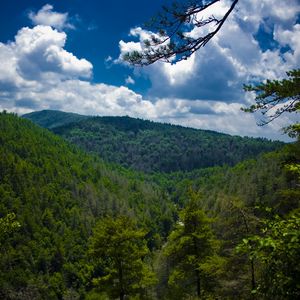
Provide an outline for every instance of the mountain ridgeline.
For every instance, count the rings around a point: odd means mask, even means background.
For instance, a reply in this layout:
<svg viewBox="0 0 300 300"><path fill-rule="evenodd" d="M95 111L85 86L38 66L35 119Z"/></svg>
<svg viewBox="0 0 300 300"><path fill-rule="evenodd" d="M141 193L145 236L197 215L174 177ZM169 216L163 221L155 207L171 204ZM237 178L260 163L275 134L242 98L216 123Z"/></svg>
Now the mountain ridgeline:
<svg viewBox="0 0 300 300"><path fill-rule="evenodd" d="M28 114L23 116L42 126L50 129L70 142L77 145L89 153L96 153L106 161L115 163L144 172L161 172L190 171L195 169L226 165L232 166L242 160L256 157L260 153L273 151L283 146L283 142L273 142L266 139L232 136L212 131L187 128L180 126L159 123L127 117L88 117L56 111L42 111Z"/></svg>
<svg viewBox="0 0 300 300"><path fill-rule="evenodd" d="M281 149L268 153L262 153L251 159L241 161L232 167L223 162L218 166L173 173L145 173L103 161L99 152L91 148L90 154L52 132L16 115L3 112L0 116L0 295L0 299L88 299L164 299L168 300L203 299L297 299L299 295L299 271L298 267L300 230L299 203L299 173L300 151L299 142L281 148L281 143L274 143L264 140L238 138L213 132L201 131L128 118L95 118L77 119L78 115L67 116L63 113L50 113L56 117L51 120L47 119L48 112L33 114L39 120L51 128L52 124L61 124L52 130L76 130L86 143L91 136L91 147L96 143L95 133L107 134L108 147L122 138L125 144L127 137L138 137L137 142L147 133L153 139L164 136L169 143L156 140L159 149L168 144L160 154L167 158L170 145L182 140L168 139L169 133L187 140L186 147L197 134L207 136L213 147L212 136L216 137L217 144L233 138L235 147L241 149L244 140L248 147L258 144ZM154 142L141 146L136 142L138 147L153 147L151 153L156 151ZM117 147L112 153L116 156L122 153Z"/></svg>
<svg viewBox="0 0 300 300"><path fill-rule="evenodd" d="M49 129L75 122L78 122L90 117L86 116L85 116L74 113L68 113L60 111L52 110L44 110L37 112L29 113L23 116L25 118L29 119L40 126Z"/></svg>

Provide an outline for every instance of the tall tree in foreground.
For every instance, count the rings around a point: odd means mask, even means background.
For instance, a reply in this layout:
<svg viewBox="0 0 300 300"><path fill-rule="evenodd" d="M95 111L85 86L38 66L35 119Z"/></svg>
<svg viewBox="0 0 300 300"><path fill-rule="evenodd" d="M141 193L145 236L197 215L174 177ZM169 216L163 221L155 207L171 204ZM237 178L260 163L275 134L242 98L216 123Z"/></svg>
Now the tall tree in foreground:
<svg viewBox="0 0 300 300"><path fill-rule="evenodd" d="M184 1L174 1L170 7L164 6L162 12L152 19L147 26L152 33L149 38L143 41L143 50L130 52L124 55L123 59L134 65L141 65L139 66L149 65L159 60L167 62L175 62L186 59L199 49L207 44L218 32L222 27L227 19L234 9L239 0L232 0L228 1L220 0L188 0ZM225 4L229 4L223 16L218 18L213 15L206 17L202 14L219 2L223 2ZM187 34L194 28L202 28L203 34L193 35Z"/></svg>
<svg viewBox="0 0 300 300"><path fill-rule="evenodd" d="M300 125L298 121L297 123L287 126L285 130L290 136L297 137L297 141L293 144L289 146L289 157L285 167L294 177L294 187L282 192L290 203L286 205L291 209L286 215L285 211L281 216L277 214L271 218L263 219L263 226L259 235L255 235L246 239L239 245L238 250L246 252L252 259L256 259L260 264L260 280L257 289L252 291L258 294L260 298L267 299L298 299L300 296L300 269L299 265L300 257L300 213L299 215L300 193L299 185L300 179ZM242 109L247 112L261 111L266 118L262 121L260 125L265 125L286 112L293 113L298 113L300 109L300 69L287 72L288 78L281 80L268 80L255 86L250 85L245 87L245 91L251 91L256 93L256 103L250 107Z"/></svg>
<svg viewBox="0 0 300 300"><path fill-rule="evenodd" d="M265 82L260 83L256 85L245 85L244 87L245 91L253 92L257 95L255 99L256 103L251 106L247 108L242 108L243 111L252 113L258 111L262 113L265 118L259 125L264 125L270 123L281 115L286 112L292 113L295 112L299 112L300 108L300 69L296 69L288 72L287 73L288 78L280 80L268 80ZM287 128L287 132L294 136L300 131L300 127L299 122Z"/></svg>
<svg viewBox="0 0 300 300"><path fill-rule="evenodd" d="M91 238L90 248L90 252L95 260L97 265L98 271L97 277L93 281L99 290L106 292L110 299L118 298L121 300L128 296L137 296L141 299L146 298L145 293L146 288L156 283L154 274L147 265L144 260L149 252L144 238L146 233L142 230L137 229L133 220L125 216L120 216L114 219L110 217L102 219L97 225Z"/></svg>
<svg viewBox="0 0 300 300"><path fill-rule="evenodd" d="M254 92L256 96L255 101L257 102L248 108L242 108L243 111L252 113L257 111L263 113L264 119L257 125L264 125L269 123L280 116L284 113L290 113L297 114L300 110L300 69L297 69L287 72L287 78L280 80L268 80L265 82L254 85L245 85L245 91ZM293 202L291 209L299 207L300 188L299 190L300 174L300 123L296 122L285 127L284 130L290 137L297 138L297 140L294 144L290 144L287 151L288 155L285 165L286 170L295 178L294 183L289 190L283 192L285 195L289 195L290 200L288 201Z"/></svg>
<svg viewBox="0 0 300 300"><path fill-rule="evenodd" d="M176 227L171 233L164 251L169 260L171 270L168 283L175 293L177 298L195 295L199 298L208 296L206 292L211 288L210 284L214 284L212 275L216 275L219 271L223 261L216 253L218 247L218 243L213 234L210 224L213 221L207 217L202 209L195 194L194 194L184 210L181 211L179 220Z"/></svg>

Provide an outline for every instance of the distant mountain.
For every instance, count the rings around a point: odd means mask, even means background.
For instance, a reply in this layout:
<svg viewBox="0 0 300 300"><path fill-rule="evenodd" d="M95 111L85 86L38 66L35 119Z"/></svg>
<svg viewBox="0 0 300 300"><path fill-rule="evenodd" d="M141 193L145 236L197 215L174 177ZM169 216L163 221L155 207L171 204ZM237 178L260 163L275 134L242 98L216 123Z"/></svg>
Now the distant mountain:
<svg viewBox="0 0 300 300"><path fill-rule="evenodd" d="M35 123L43 127L50 129L60 126L68 124L73 122L77 122L88 118L88 116L80 115L75 113L71 113L53 110L44 110L42 111L29 113L22 116L24 118L29 119Z"/></svg>
<svg viewBox="0 0 300 300"><path fill-rule="evenodd" d="M159 281L155 289L148 292L159 295L153 299L176 299L160 297L161 293L168 293L169 264L164 255L166 238L170 231L177 228L178 211L190 201L195 199L210 217L216 236L220 241L220 254L222 258L220 266L213 261L212 277L215 272L215 264L219 268L221 277L214 280L220 288L215 291L217 299L247 299L250 292L248 287L251 277L248 258L234 250L251 233L255 233L270 214L271 207L278 216L299 208L299 174L285 168L286 162L299 163L300 157L299 143L291 144L277 151L259 155L252 159L238 163L234 167L226 166L197 169L187 172L145 174L107 163L95 155L90 155L51 132L15 115L2 112L0 116L0 225L6 230L5 216L13 212L21 226L15 231L0 230L0 299L104 299L93 286L93 280L105 271L98 266L98 257L94 262L88 249L88 241L98 220L106 216L128 215L135 218L139 227L147 232L147 244L153 252L145 260L153 267L158 276ZM192 149L201 140L203 145L211 145L211 158L218 147L226 147L231 140L232 153L248 154L261 147L280 147L282 143L274 143L261 139L246 139L213 132L190 129L124 117L120 118L89 118L52 129L69 133L69 140L82 141L82 147L91 146L90 152L97 146L105 152L119 159L125 146L132 145L131 161L146 159L147 152L142 156L135 155L134 151L160 151L162 162L174 153L172 146L180 153L182 144ZM156 156L152 156L152 162L155 168L160 166ZM260 265L256 264L256 274L260 274Z"/></svg>
<svg viewBox="0 0 300 300"><path fill-rule="evenodd" d="M189 171L200 168L225 165L233 165L245 159L254 158L260 153L273 151L282 147L284 143L270 141L266 139L234 136L207 130L202 130L167 124L157 123L149 121L127 117L86 117L55 111L42 111L23 116L42 126L49 128L55 133L89 152L96 153L106 161L113 162L144 172L160 172ZM58 122L62 125L57 126Z"/></svg>

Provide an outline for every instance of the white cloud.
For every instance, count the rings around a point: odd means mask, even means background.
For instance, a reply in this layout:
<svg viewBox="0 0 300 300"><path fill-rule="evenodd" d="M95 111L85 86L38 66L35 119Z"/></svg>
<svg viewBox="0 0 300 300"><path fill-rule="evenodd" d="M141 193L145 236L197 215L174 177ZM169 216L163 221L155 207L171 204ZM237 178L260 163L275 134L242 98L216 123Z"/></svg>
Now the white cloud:
<svg viewBox="0 0 300 300"><path fill-rule="evenodd" d="M186 83L192 75L195 70L195 55L192 55L188 60L184 60L179 62L175 64L162 64L162 71L165 75L167 78L170 85L173 86L181 85L182 83Z"/></svg>
<svg viewBox="0 0 300 300"><path fill-rule="evenodd" d="M111 62L113 60L112 56L109 55L109 56L105 58L105 62Z"/></svg>
<svg viewBox="0 0 300 300"><path fill-rule="evenodd" d="M125 83L128 84L135 84L135 80L130 76L129 76L125 79Z"/></svg>
<svg viewBox="0 0 300 300"><path fill-rule="evenodd" d="M232 134L255 136L265 136L284 139L279 132L280 128L290 122L291 115L284 116L264 128L255 126L257 115L241 113L242 103L251 104L254 94L242 92L242 83L253 77L260 79L266 77L274 78L282 75L286 69L299 61L299 25L291 24L277 11L271 15L278 20L282 18L284 22L276 25L274 31L274 39L283 47L289 46L291 50L283 54L277 49L262 51L254 36L256 32L254 19L258 17L254 13L249 29L245 25L242 13L239 19L233 15L218 36L205 47L188 60L173 65L158 63L146 68L142 72L147 74L151 80L152 86L149 96L145 97L124 86L119 87L100 83L96 84L88 81L92 74L92 64L84 58L78 58L73 54L65 50L67 36L65 32L56 30L66 27L67 15L56 13L66 18L53 18L50 24L38 25L32 28L23 28L17 33L14 42L0 43L0 108L21 113L44 109L56 109L94 115L126 115L187 126L226 132ZM128 42L120 41L120 55L128 51L141 49L141 41L148 38L151 32L136 28L129 33L138 38L138 42ZM261 3L268 4L270 0L256 1L246 4L244 9L262 12ZM55 13L50 5L45 7L32 17L48 13ZM134 79L129 76L124 80L128 84L134 84ZM108 57L106 62L113 62L112 58ZM238 22L244 22L241 27Z"/></svg>
<svg viewBox="0 0 300 300"><path fill-rule="evenodd" d="M277 19L277 20L286 21L291 21L297 17L297 15L300 11L300 4L298 0L289 0L288 2L272 0L265 0L263 1L263 5L261 8L261 12L265 18L270 16ZM260 0L256 0L253 2L260 2Z"/></svg>
<svg viewBox="0 0 300 300"><path fill-rule="evenodd" d="M31 11L28 15L29 19L30 18L34 25L43 25L50 26L57 29L61 30L64 28L69 28L74 29L74 26L69 23L68 20L68 13L60 13L53 11L53 6L49 4L45 4L37 13L35 13Z"/></svg>
<svg viewBox="0 0 300 300"><path fill-rule="evenodd" d="M71 53L63 49L66 41L66 34L58 31L48 26L39 25L32 28L24 27L17 34L14 42L7 44L0 43L0 50L1 66L6 70L2 74L2 80L8 80L12 75L16 77L15 83L19 82L45 80L53 81L70 78L77 77L89 78L92 73L92 64L84 59L79 59Z"/></svg>
<svg viewBox="0 0 300 300"><path fill-rule="evenodd" d="M300 24L295 24L290 30L286 29L283 29L283 28L279 26L275 26L274 35L274 39L278 41L283 47L287 46L290 47L291 51L286 52L283 56L286 61L292 66L290 67L299 66L300 64Z"/></svg>
<svg viewBox="0 0 300 300"><path fill-rule="evenodd" d="M243 25L248 29L246 30L253 32L257 32L259 25L263 23L267 26L271 26L280 23L285 25L283 26L289 26L295 23L298 15L300 11L300 5L298 0L281 1L273 0L249 0L247 1L240 1L238 5L239 10L235 12L235 15L245 22Z"/></svg>
<svg viewBox="0 0 300 300"><path fill-rule="evenodd" d="M189 99L206 99L230 102L246 102L247 100L242 88L243 84L253 80L261 81L267 78L282 78L288 70L299 66L300 58L300 25L295 23L300 10L300 5L297 0L283 1L267 0L239 1L237 7L216 36L203 48L187 60L172 65L159 62L140 71L148 76L152 84L150 95L157 97L185 97ZM130 36L138 38L138 42L129 41L128 43L120 41L120 58L128 51L143 49L142 41L153 34L139 27L130 30ZM256 35L261 27L274 34L274 42L279 42L279 47L263 50L260 44L267 42L258 40ZM215 15L217 17L223 15L230 3L226 0L215 4L205 16ZM188 34L195 37L201 35L201 29L195 28ZM282 49L287 46L291 48L290 52L282 53Z"/></svg>

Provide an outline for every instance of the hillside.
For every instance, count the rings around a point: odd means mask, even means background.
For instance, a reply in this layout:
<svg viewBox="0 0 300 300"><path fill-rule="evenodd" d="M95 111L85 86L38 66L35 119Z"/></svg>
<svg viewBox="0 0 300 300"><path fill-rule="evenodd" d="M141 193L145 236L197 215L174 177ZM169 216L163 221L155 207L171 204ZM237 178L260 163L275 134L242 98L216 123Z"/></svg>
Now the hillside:
<svg viewBox="0 0 300 300"><path fill-rule="evenodd" d="M60 112L50 111L43 111L23 115L40 125L48 128L65 139L79 146L88 152L97 154L106 161L112 162L144 172L164 172L185 171L216 166L221 166L226 164L231 166L245 159L256 157L260 153L272 151L281 147L284 143L278 142L272 142L266 139L232 136L212 131L193 129L168 124L164 124L127 117L90 117L82 120L76 119L72 122L68 121L74 117ZM57 119L64 124L57 127ZM65 116L62 121L61 116Z"/></svg>
<svg viewBox="0 0 300 300"><path fill-rule="evenodd" d="M299 207L298 174L287 170L284 166L287 162L298 163L300 155L298 142L275 152L260 155L254 159L243 161L232 167L227 165L176 173L147 173L137 172L104 162L97 156L88 154L47 130L35 125L31 121L3 112L0 116L0 245L2 253L0 260L0 299L108 299L105 294L99 293L96 278L110 279L105 274L114 270L104 267L102 259L109 263L112 257L106 255L106 244L99 244L105 255L92 260L89 241L97 225L100 232L108 217L115 221L120 216L129 216L142 231L150 253L143 259L157 279L151 283L156 285L146 290L148 299L186 299L186 295L194 295L193 272L184 271L184 276L179 276L174 287L167 282L176 275L176 261L183 258L177 255L177 250L172 255L166 252L173 238L180 238L173 246L184 255L186 248L195 251L192 243L195 237L202 243L202 235L195 234L191 240L189 230L193 228L210 236L206 241L210 248L203 259L203 298L238 299L249 299L251 295L249 257L236 251L237 247L251 235L259 233L269 218L270 207L277 216L275 220L280 220L278 216L288 216ZM14 232L6 231L5 218L13 212L21 226ZM282 275L289 280L289 289L295 296L297 279L293 277L294 268L290 268ZM169 129L163 125L133 119L134 124L140 122L137 132L142 128L152 130L158 126ZM266 268L262 262L254 264L258 282L262 282ZM120 128L132 128L133 124L121 118L114 119ZM298 219L296 215L290 219L293 234L298 235ZM293 248L283 248L282 258L286 257L286 251L295 248L295 239L285 241ZM182 216L192 217L190 227L182 226ZM114 241L114 230L103 236L107 242ZM292 252L291 261L297 261L297 253ZM123 249L113 246L110 253L115 253L115 247L124 254ZM124 240L123 232L116 231L120 239ZM182 127L170 126L173 131L177 128L181 131ZM194 268L194 264L188 260L186 264ZM103 119L111 124L110 117ZM114 287L109 283L107 291ZM121 230L128 230L122 226Z"/></svg>
<svg viewBox="0 0 300 300"><path fill-rule="evenodd" d="M41 126L49 129L75 122L77 122L85 119L89 117L88 116L78 115L80 114L51 110L43 110L38 113L34 112L23 115L24 118L29 119L35 123Z"/></svg>
<svg viewBox="0 0 300 300"><path fill-rule="evenodd" d="M177 206L185 208L191 196L196 197L200 205L213 220L212 224L215 233L222 244L221 248L222 258L226 260L219 283L214 282L216 291L219 287L219 299L251 299L250 293L250 279L252 275L257 280L257 284L263 285L264 279L267 284L256 299L272 299L269 295L265 297L264 292L270 292L277 296L281 292L280 299L293 299L294 295L299 295L299 286L296 287L298 280L292 278L299 278L299 268L294 266L294 261L299 259L299 237L300 229L299 208L300 202L299 171L289 171L284 164L288 162L300 164L300 147L299 142L278 151L261 155L255 159L247 160L239 163L233 167L225 166L197 170L187 173L178 172L171 174L154 174L152 179L168 190L172 200ZM240 245L244 243L247 238L255 234L266 237L264 245L261 240L262 250L253 265L253 273L251 273L249 257L240 254L237 250ZM290 282L281 284L269 283L270 276L279 276ZM163 292L158 292L163 297L167 293L173 294L169 299L176 299L178 291L173 293L162 284L160 288ZM167 269L159 268L162 277L169 273ZM248 254L251 258L252 245L246 244ZM290 257L290 261L286 258L290 249L296 249ZM288 289L292 290L293 296L288 295ZM285 227L280 229L276 221ZM289 249L287 245L292 241L293 245ZM290 227L285 224L289 222L293 223ZM271 243L277 243L275 249ZM270 267L276 265L270 273ZM274 233L279 235L274 239ZM285 234L290 238L284 239ZM269 259L269 264L264 263ZM219 270L216 266L213 270Z"/></svg>
<svg viewBox="0 0 300 300"><path fill-rule="evenodd" d="M37 126L31 122L11 114L0 113L0 218L14 212L21 227L14 235L4 236L5 232L0 232L0 248L2 252L0 260L0 299L62 299L63 294L75 289L78 296L83 290L83 286L89 282L90 272L86 263L87 240L96 221L106 215L126 214L137 218L140 226L147 229L150 247L157 246L157 236L167 235L173 221L173 213L174 207L158 186L144 183L136 179L131 179L120 174L96 157L89 156L50 132Z"/></svg>

